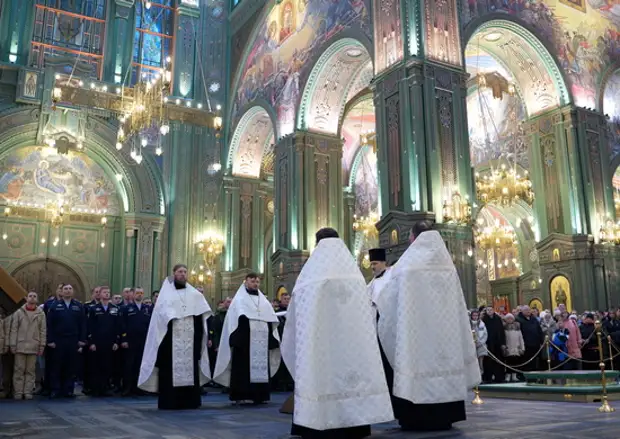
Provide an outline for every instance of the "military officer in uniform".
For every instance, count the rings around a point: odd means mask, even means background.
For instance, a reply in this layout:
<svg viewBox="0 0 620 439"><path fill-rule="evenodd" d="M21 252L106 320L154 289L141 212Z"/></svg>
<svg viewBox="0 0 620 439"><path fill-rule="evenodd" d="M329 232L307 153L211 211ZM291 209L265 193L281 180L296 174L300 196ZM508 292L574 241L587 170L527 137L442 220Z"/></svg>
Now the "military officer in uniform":
<svg viewBox="0 0 620 439"><path fill-rule="evenodd" d="M137 385L144 348L150 322L153 307L143 304L144 292L142 288L136 288L134 292L133 301L122 308L122 315L124 326L124 330L121 339L121 345L123 349L124 362L123 367L123 396L128 396L132 394L142 394Z"/></svg>

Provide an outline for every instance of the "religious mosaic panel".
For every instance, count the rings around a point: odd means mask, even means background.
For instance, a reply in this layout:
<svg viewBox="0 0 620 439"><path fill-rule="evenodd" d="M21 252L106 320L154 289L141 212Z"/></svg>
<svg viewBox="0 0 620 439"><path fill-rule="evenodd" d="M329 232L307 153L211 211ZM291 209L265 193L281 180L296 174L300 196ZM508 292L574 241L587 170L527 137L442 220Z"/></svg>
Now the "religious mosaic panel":
<svg viewBox="0 0 620 439"><path fill-rule="evenodd" d="M301 94L303 85L313 65L312 60L318 58L325 42L347 29L358 29L370 36L370 14L367 0L348 0L338 1L316 0L287 0L277 2L258 29L256 37L236 77L237 83L232 86L237 89L232 109L234 121L241 117L240 111L249 103L256 99L261 98L269 102L275 109L279 125L278 134L283 136L292 132L295 125L296 106Z"/></svg>
<svg viewBox="0 0 620 439"><path fill-rule="evenodd" d="M36 207L43 207L49 203L63 202L73 210L92 213L104 213L108 215L119 215L121 211L115 185L107 176L101 167L83 153L70 151L68 154L60 155L55 148L33 146L19 149L0 160L0 197L5 203Z"/></svg>
<svg viewBox="0 0 620 439"><path fill-rule="evenodd" d="M607 0L550 0L536 1L530 0L520 1L512 0L503 2L470 0L462 2L461 19L462 26L466 26L472 20L491 13L504 12L522 20L536 31L539 37L550 45L569 81L574 103L579 106L595 108L597 91L600 87L601 75L607 66L620 61L620 39L618 35L618 27L620 23L620 8Z"/></svg>

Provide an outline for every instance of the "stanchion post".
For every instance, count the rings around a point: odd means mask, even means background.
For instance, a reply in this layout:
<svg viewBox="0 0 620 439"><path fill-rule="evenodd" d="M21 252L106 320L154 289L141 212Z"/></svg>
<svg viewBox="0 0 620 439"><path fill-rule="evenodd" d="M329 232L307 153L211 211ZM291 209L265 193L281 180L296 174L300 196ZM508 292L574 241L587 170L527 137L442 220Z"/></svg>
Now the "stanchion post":
<svg viewBox="0 0 620 439"><path fill-rule="evenodd" d="M610 364L610 370L616 370L614 369L613 354L612 343L612 339L610 335L607 336L609 354Z"/></svg>
<svg viewBox="0 0 620 439"><path fill-rule="evenodd" d="M601 394L602 405L598 409L599 412L604 413L610 413L615 411L615 409L609 405L607 391L607 386L606 379L604 358L602 340L602 327L601 322L597 320L595 324L596 331L598 343L599 357L600 361L599 365L601 370L601 376L602 396Z"/></svg>
<svg viewBox="0 0 620 439"><path fill-rule="evenodd" d="M481 405L484 403L480 395L479 388L477 384L474 388L474 394L475 396L471 403L475 405ZM472 329L472 334L474 342L474 347L477 353L477 348L476 344L477 340L477 331L474 329Z"/></svg>
<svg viewBox="0 0 620 439"><path fill-rule="evenodd" d="M551 372L551 360L550 343L550 339L549 335L546 335L545 338L546 351L547 359L548 371Z"/></svg>

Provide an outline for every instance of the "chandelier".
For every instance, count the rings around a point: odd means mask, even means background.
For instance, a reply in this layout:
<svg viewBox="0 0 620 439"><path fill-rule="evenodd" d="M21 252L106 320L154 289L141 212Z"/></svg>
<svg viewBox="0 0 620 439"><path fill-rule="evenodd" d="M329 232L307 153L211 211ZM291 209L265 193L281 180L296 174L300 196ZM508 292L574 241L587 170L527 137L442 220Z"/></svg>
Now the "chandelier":
<svg viewBox="0 0 620 439"><path fill-rule="evenodd" d="M376 133L374 129L368 129L363 132L360 136L360 145L363 146L368 146L372 147L373 152L376 153L377 149Z"/></svg>
<svg viewBox="0 0 620 439"><path fill-rule="evenodd" d="M600 228L599 233L599 242L603 244L618 245L620 244L620 222L615 223L611 220L607 220Z"/></svg>
<svg viewBox="0 0 620 439"><path fill-rule="evenodd" d="M375 225L379 220L379 215L375 212L370 212L368 216L359 217L354 214L353 229L356 232L362 233L366 236L373 236L377 234L377 230Z"/></svg>
<svg viewBox="0 0 620 439"><path fill-rule="evenodd" d="M532 184L529 178L528 171L524 171L523 175L519 174L516 169L512 167L509 170L506 165L502 164L500 169L492 169L488 172L481 174L476 172L475 177L476 192L479 202L483 205L490 203L504 206L508 206L520 200L531 206L533 204L534 196L532 189Z"/></svg>
<svg viewBox="0 0 620 439"><path fill-rule="evenodd" d="M483 250L496 249L505 250L514 247L517 243L517 239L516 234L511 226L502 226L498 220L495 221L494 225L476 229L475 240L477 247Z"/></svg>
<svg viewBox="0 0 620 439"><path fill-rule="evenodd" d="M117 134L116 150L123 149L123 144L126 140L131 139L131 156L139 165L142 161L142 148L147 146L149 142L145 132L153 127L158 129L157 138L156 155L161 155L163 151L161 143L162 136L167 135L170 130L166 105L170 88L171 74L169 67L172 59L168 56L163 68L149 78L144 72L140 81L133 87L131 104L127 107L126 112L119 117L120 125Z"/></svg>
<svg viewBox="0 0 620 439"><path fill-rule="evenodd" d="M193 282L202 283L206 280L210 281L213 277L215 271L219 262L219 258L223 251L224 243L223 237L217 233L212 231L199 238L195 244L196 246L196 251L199 256L199 261L190 272L190 277Z"/></svg>
<svg viewBox="0 0 620 439"><path fill-rule="evenodd" d="M468 196L462 197L459 192L454 192L451 198L445 198L443 202L442 209L443 222L461 225L467 225L471 223L472 207Z"/></svg>

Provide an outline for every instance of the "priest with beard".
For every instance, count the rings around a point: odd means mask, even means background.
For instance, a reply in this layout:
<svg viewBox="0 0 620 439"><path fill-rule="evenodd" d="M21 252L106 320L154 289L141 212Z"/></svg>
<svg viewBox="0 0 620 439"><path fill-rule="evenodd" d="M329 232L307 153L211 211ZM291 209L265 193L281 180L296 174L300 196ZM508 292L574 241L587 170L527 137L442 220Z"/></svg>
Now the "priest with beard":
<svg viewBox="0 0 620 439"><path fill-rule="evenodd" d="M414 224L410 234L411 245L392 269L390 280L379 296L376 303L379 315L378 332L381 346L387 359L386 372L395 414L403 430L414 431L434 431L451 429L453 423L466 419L464 400L469 390L480 382L480 372L464 297L456 268L441 236L427 220ZM441 315L441 322L436 321Z"/></svg>
<svg viewBox="0 0 620 439"><path fill-rule="evenodd" d="M282 345L282 356L295 382L293 424L291 434L306 439L361 439L371 435L371 424L387 422L394 418L376 337L373 308L366 290L366 283L352 255L334 229L326 228L318 231L316 235L317 246L305 264L296 282L288 310Z"/></svg>
<svg viewBox="0 0 620 439"><path fill-rule="evenodd" d="M280 362L279 338L278 329L279 320L270 302L258 288L260 281L257 274L250 272L235 295L229 308L223 325L214 377L215 382L229 389L229 399L237 403L249 403L258 404L270 401L270 379L277 372Z"/></svg>
<svg viewBox="0 0 620 439"><path fill-rule="evenodd" d="M373 278L368 285L368 289L373 305L375 304L382 290L389 281L391 272L387 265L387 254L385 249L378 248L374 249L369 249L369 256L370 264L373 274Z"/></svg>
<svg viewBox="0 0 620 439"><path fill-rule="evenodd" d="M201 405L201 387L209 381L211 377L208 350L208 336L209 332L207 322L212 313L210 308L203 295L187 282L187 266L178 263L173 270L174 274L163 282L156 306L153 311L146 340L140 371L138 386L142 390L153 393L159 393L158 408L164 410L198 409Z"/></svg>

